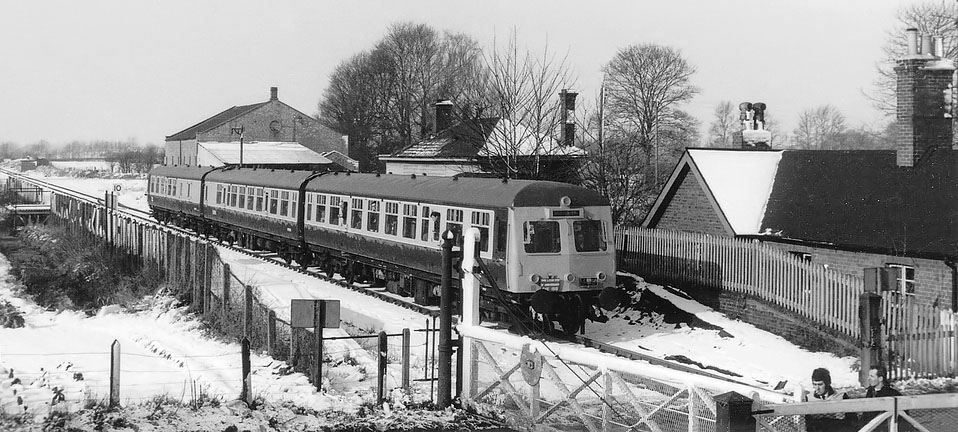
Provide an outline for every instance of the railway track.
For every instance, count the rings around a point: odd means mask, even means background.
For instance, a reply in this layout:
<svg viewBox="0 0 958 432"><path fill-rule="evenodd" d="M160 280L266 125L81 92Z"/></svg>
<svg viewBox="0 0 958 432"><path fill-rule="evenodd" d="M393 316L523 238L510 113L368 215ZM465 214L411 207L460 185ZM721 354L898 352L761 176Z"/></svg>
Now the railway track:
<svg viewBox="0 0 958 432"><path fill-rule="evenodd" d="M202 236L192 231L170 225L165 225L155 221L148 212L120 204L117 210L128 216L159 225L170 231L215 243L219 246L244 255L259 259L290 270L367 295L371 297L403 307L428 317L435 318L441 313L439 307L416 304L413 299L389 292L383 287L375 287L360 283L350 283L342 278L330 277L317 267L304 269L297 265L287 264L277 253L251 250L232 245L218 239ZM571 335L556 333L531 335L547 341L572 343L631 360L640 360L655 365L691 374L698 375L767 391L768 389L739 381L733 377L711 372L705 370L620 347L581 335ZM70 195L102 205L105 199L95 197L52 183L0 168L0 173L16 176L39 187L46 188L61 194Z"/></svg>

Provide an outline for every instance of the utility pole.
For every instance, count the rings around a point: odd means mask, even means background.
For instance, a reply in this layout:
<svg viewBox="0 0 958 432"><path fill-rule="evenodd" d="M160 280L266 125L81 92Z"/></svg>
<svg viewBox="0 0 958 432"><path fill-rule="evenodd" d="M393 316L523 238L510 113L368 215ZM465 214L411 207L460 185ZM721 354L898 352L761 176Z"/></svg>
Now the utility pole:
<svg viewBox="0 0 958 432"><path fill-rule="evenodd" d="M243 153L244 137L245 129L244 125L239 127L230 127L230 134L238 134L240 139L239 163L242 168L243 162Z"/></svg>

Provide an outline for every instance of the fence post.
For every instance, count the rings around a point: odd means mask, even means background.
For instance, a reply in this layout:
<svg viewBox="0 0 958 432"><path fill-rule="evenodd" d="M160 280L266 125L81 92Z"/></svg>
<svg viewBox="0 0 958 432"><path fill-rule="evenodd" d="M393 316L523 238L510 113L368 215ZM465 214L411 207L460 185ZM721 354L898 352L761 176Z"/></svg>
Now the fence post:
<svg viewBox="0 0 958 432"><path fill-rule="evenodd" d="M276 335L277 337L276 328L276 316L275 312L271 309L269 309L267 315L267 352L269 356L273 357L275 353Z"/></svg>
<svg viewBox="0 0 958 432"><path fill-rule="evenodd" d="M729 392L714 396L716 407L715 411L716 415L716 432L754 432L756 429L756 422L751 413L753 401L748 397L735 392ZM694 415L690 410L690 416Z"/></svg>
<svg viewBox="0 0 958 432"><path fill-rule="evenodd" d="M248 337L244 337L242 341L242 349L241 353L242 359L242 388L241 399L249 405L252 403L251 373L250 354L250 341Z"/></svg>
<svg viewBox="0 0 958 432"><path fill-rule="evenodd" d="M244 285L244 335L248 337L252 336L253 310L253 299L252 290L250 286Z"/></svg>
<svg viewBox="0 0 958 432"><path fill-rule="evenodd" d="M379 334L379 356L378 363L377 386L377 403L381 404L385 399L386 373L388 348L386 331L381 331Z"/></svg>
<svg viewBox="0 0 958 432"><path fill-rule="evenodd" d="M409 328L404 328L402 332L402 366L401 385L404 391L408 394L409 390L410 374L410 366L411 336Z"/></svg>
<svg viewBox="0 0 958 432"><path fill-rule="evenodd" d="M864 292L859 295L859 311L861 330L861 343L859 380L863 387L868 387L868 372L871 367L882 365L883 351L881 332L881 323L882 297L874 292Z"/></svg>
<svg viewBox="0 0 958 432"><path fill-rule="evenodd" d="M229 263L223 263L223 295L221 301L222 302L221 309L221 330L226 330L226 325L228 322L228 313L230 302L230 291L231 287Z"/></svg>
<svg viewBox="0 0 958 432"><path fill-rule="evenodd" d="M119 405L120 391L120 343L115 339L111 345L111 356L110 379L110 386L109 407L116 407Z"/></svg>
<svg viewBox="0 0 958 432"><path fill-rule="evenodd" d="M314 345L313 350L315 357L313 362L315 372L313 376L315 385L317 392L322 392L323 349L323 331L325 320L325 307L317 303L314 307Z"/></svg>

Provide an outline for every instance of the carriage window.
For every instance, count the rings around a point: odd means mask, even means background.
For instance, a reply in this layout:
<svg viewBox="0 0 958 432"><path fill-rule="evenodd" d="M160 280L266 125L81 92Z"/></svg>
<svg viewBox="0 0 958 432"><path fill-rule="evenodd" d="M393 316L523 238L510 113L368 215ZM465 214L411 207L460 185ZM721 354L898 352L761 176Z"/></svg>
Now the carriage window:
<svg viewBox="0 0 958 432"><path fill-rule="evenodd" d="M379 232L379 221L380 203L379 201L369 200L368 204L367 223L367 230L373 232Z"/></svg>
<svg viewBox="0 0 958 432"><path fill-rule="evenodd" d="M416 228L418 207L414 204L403 204L403 237L406 238L415 239L416 235Z"/></svg>
<svg viewBox="0 0 958 432"><path fill-rule="evenodd" d="M216 204L222 204L223 202L223 186L221 185L217 185L216 188Z"/></svg>
<svg viewBox="0 0 958 432"><path fill-rule="evenodd" d="M479 230L480 235L479 244L479 250L485 252L489 251L489 235L490 217L489 213L483 212L473 211L471 218L471 225Z"/></svg>
<svg viewBox="0 0 958 432"><path fill-rule="evenodd" d="M291 198L290 217L294 219L297 218L298 200L299 197L297 192L291 192L292 197Z"/></svg>
<svg viewBox="0 0 958 432"><path fill-rule="evenodd" d="M351 227L355 229L362 229L363 211L363 200L359 198L352 198L352 204Z"/></svg>
<svg viewBox="0 0 958 432"><path fill-rule="evenodd" d="M192 183L188 183L186 184L187 188L186 196L189 198L191 197L191 187Z"/></svg>
<svg viewBox="0 0 958 432"><path fill-rule="evenodd" d="M312 211L314 198L314 194L306 194L305 214L304 217L305 220L312 220Z"/></svg>
<svg viewBox="0 0 958 432"><path fill-rule="evenodd" d="M175 196L176 196L176 183L177 182L173 181L172 186L172 195Z"/></svg>
<svg viewBox="0 0 958 432"><path fill-rule="evenodd" d="M289 199L290 199L288 191L281 191L280 210L280 215L285 216L289 215Z"/></svg>
<svg viewBox="0 0 958 432"><path fill-rule="evenodd" d="M607 241L602 221L594 220L585 220L581 221L573 221L574 243L577 252L588 252L605 251L607 248Z"/></svg>
<svg viewBox="0 0 958 432"><path fill-rule="evenodd" d="M269 213L274 214L278 214L278 209L279 193L275 190L271 190L269 193Z"/></svg>
<svg viewBox="0 0 958 432"><path fill-rule="evenodd" d="M316 198L317 202L316 203L316 222L325 223L326 219L325 220L326 214L326 195L317 195Z"/></svg>
<svg viewBox="0 0 958 432"><path fill-rule="evenodd" d="M430 215L430 221L432 225L433 229L433 240L438 242L440 235L440 223L441 213L433 211Z"/></svg>
<svg viewBox="0 0 958 432"><path fill-rule="evenodd" d="M330 197L329 216L329 223L333 225L339 224L340 212L341 197L332 196Z"/></svg>
<svg viewBox="0 0 958 432"><path fill-rule="evenodd" d="M452 231L454 234L454 244L461 246L462 238L462 226L464 211L456 209L447 209L447 217L446 230Z"/></svg>
<svg viewBox="0 0 958 432"><path fill-rule="evenodd" d="M239 187L238 202L238 207L242 209L246 207L246 197L247 189L244 185ZM186 193L189 194L189 192Z"/></svg>
<svg viewBox="0 0 958 432"><path fill-rule="evenodd" d="M528 221L523 224L523 236L524 248L526 253L556 253L561 252L561 248L559 228L558 222L552 221Z"/></svg>
<svg viewBox="0 0 958 432"><path fill-rule="evenodd" d="M424 206L422 209L421 231L420 239L423 241L429 241L429 218L430 210L428 206Z"/></svg>
<svg viewBox="0 0 958 432"><path fill-rule="evenodd" d="M237 203L237 196L238 186L234 185L232 185L231 187L230 185L229 199L229 203L228 205L232 207L236 207Z"/></svg>
<svg viewBox="0 0 958 432"><path fill-rule="evenodd" d="M398 203L392 202L386 202L385 207L385 234L392 235L396 235L398 226Z"/></svg>
<svg viewBox="0 0 958 432"><path fill-rule="evenodd" d="M264 189L260 188L256 188L256 206L255 210L258 212L262 212L263 210L264 193Z"/></svg>

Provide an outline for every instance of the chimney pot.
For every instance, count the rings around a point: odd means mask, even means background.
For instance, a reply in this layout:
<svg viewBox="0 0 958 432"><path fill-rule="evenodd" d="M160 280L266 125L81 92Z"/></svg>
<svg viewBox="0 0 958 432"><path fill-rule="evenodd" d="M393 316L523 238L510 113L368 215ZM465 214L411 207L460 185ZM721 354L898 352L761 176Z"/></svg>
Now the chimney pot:
<svg viewBox="0 0 958 432"><path fill-rule="evenodd" d="M918 43L917 28L908 28L906 31L908 49L907 54L909 56L914 56L918 54Z"/></svg>
<svg viewBox="0 0 958 432"><path fill-rule="evenodd" d="M278 87L270 87L270 100L278 100Z"/></svg>
<svg viewBox="0 0 958 432"><path fill-rule="evenodd" d="M933 56L934 54L932 51L932 37L929 35L922 35L921 40L921 54L928 56Z"/></svg>

